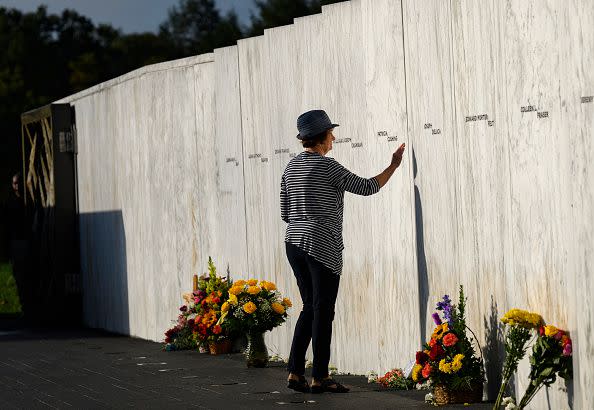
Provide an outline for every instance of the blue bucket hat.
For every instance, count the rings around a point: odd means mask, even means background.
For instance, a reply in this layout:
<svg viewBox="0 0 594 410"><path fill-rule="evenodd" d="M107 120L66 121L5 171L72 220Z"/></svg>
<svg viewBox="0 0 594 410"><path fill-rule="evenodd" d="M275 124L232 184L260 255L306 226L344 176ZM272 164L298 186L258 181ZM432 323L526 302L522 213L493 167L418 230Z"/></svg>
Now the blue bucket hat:
<svg viewBox="0 0 594 410"><path fill-rule="evenodd" d="M298 139L303 140L311 139L313 137L323 132L338 126L340 125L332 123L326 112L323 110L311 110L300 115L297 120L297 126L299 133L297 136Z"/></svg>

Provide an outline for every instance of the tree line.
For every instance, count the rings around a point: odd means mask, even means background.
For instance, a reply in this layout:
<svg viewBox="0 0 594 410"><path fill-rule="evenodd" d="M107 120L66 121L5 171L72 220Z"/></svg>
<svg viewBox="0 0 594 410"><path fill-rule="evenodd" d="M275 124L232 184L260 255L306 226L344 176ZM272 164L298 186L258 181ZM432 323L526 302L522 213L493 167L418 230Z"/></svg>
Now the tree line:
<svg viewBox="0 0 594 410"><path fill-rule="evenodd" d="M20 114L146 65L209 52L215 48L233 45L239 39L262 34L264 29L293 23L293 18L321 12L321 5L339 2L341 0L255 0L255 10L246 26L241 26L234 11L223 15L216 9L214 0L179 0L178 4L171 8L156 33L151 32L126 34L108 24L94 24L91 19L73 10L66 9L60 14L49 14L46 6L41 6L35 11L26 13L15 9L0 7L0 78L0 203L7 197L13 173L21 170Z"/></svg>

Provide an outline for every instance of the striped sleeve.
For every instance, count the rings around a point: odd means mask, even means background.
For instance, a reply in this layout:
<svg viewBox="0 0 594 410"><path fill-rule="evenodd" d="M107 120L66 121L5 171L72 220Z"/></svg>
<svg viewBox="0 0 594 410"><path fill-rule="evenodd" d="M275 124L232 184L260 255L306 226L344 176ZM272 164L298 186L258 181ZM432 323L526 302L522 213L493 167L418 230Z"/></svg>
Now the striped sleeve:
<svg viewBox="0 0 594 410"><path fill-rule="evenodd" d="M374 178L369 178L369 179L358 176L348 170L336 161L334 159L328 158L328 173L331 184L340 190L350 192L357 195L368 196L377 193L380 189L379 182Z"/></svg>
<svg viewBox="0 0 594 410"><path fill-rule="evenodd" d="M281 180L280 199L281 219L286 222L288 223L289 222L288 217L288 198L287 194L285 176L283 175Z"/></svg>

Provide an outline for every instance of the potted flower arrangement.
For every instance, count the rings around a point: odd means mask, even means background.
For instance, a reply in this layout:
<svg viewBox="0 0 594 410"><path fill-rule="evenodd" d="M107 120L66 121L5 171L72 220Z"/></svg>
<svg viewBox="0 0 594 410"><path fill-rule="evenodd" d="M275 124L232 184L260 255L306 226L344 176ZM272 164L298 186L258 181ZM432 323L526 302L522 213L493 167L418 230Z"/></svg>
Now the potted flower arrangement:
<svg viewBox="0 0 594 410"><path fill-rule="evenodd" d="M216 276L216 267L209 256L208 267L209 271L208 275L203 275L198 282L195 290L191 293L184 294L183 297L186 303L180 307L181 313L178 318L176 325L165 333L165 350L175 350L199 348L201 352L209 352L213 354L229 352L231 334L228 328L218 323L221 316L221 303L223 299L227 298L230 285L229 279Z"/></svg>
<svg viewBox="0 0 594 410"><path fill-rule="evenodd" d="M231 347L231 333L226 326L222 326L219 322L222 313L221 310L222 301L228 297L228 291L231 285L229 279L217 276L216 272L216 268L211 258L209 256L208 267L209 273L201 277L198 283L198 290L193 293L198 295L194 298L194 311L196 315L194 321L193 334L197 344L212 354L228 353Z"/></svg>
<svg viewBox="0 0 594 410"><path fill-rule="evenodd" d="M264 339L264 333L284 323L287 317L286 310L293 305L288 298L283 298L273 282L251 279L247 281L243 280L236 281L228 291L229 295L228 299L222 304L221 309L222 314L218 324L225 326L232 332L247 334L248 344L245 354L248 367L265 367L268 362L268 354Z"/></svg>
<svg viewBox="0 0 594 410"><path fill-rule="evenodd" d="M420 383L429 381L433 390L433 399L435 404L440 405L452 403L469 403L482 401L484 374L482 360L476 356L474 348L466 333L467 329L465 316L466 300L462 286L460 286L458 305L453 305L448 295L444 296L442 302L437 303L437 310L442 312L443 319L437 311L432 316L436 325L430 340L424 345L424 349L416 353L416 361L411 374L413 381Z"/></svg>

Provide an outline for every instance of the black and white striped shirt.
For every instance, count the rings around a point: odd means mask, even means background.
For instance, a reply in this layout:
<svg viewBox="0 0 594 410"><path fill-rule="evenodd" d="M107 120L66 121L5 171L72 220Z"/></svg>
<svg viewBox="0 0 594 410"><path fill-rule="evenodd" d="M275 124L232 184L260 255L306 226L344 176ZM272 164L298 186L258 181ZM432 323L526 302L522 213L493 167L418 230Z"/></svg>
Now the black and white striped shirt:
<svg viewBox="0 0 594 410"><path fill-rule="evenodd" d="M337 274L341 274L343 262L342 257L343 244L342 233L344 198L344 191L366 196L377 193L381 187L375 178L366 179L355 175L333 159L316 153L305 151L291 159L282 176L280 198L281 218L288 223L285 241L297 246Z"/></svg>

